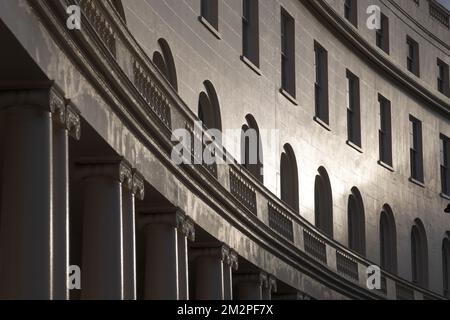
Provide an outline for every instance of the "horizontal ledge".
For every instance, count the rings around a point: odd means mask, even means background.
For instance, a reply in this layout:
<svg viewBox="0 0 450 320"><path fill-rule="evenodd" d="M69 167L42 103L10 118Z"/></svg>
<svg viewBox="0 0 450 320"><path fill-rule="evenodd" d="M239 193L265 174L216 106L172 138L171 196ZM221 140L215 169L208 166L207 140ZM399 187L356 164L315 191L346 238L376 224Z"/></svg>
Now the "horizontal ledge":
<svg viewBox="0 0 450 320"><path fill-rule="evenodd" d="M207 19L202 16L199 16L199 21L214 35L217 39L221 40L222 37L218 30L213 26L210 23Z"/></svg>
<svg viewBox="0 0 450 320"><path fill-rule="evenodd" d="M392 172L394 172L395 171L393 167L390 165L380 160L376 162L378 163L378 164L388 170Z"/></svg>
<svg viewBox="0 0 450 320"><path fill-rule="evenodd" d="M353 141L348 140L347 139L346 144L360 153L363 153L362 147L359 146L352 142Z"/></svg>
<svg viewBox="0 0 450 320"><path fill-rule="evenodd" d="M245 56L243 55L240 56L240 57L243 62L252 70L256 73L261 76L262 75L261 71L258 66L257 66Z"/></svg>
<svg viewBox="0 0 450 320"><path fill-rule="evenodd" d="M408 180L414 184L423 188L425 188L425 184L422 182L411 177Z"/></svg>
<svg viewBox="0 0 450 320"><path fill-rule="evenodd" d="M280 88L280 93L292 103L295 105L298 105L298 102L295 97L294 97L288 92L284 89L282 88Z"/></svg>
<svg viewBox="0 0 450 320"><path fill-rule="evenodd" d="M331 131L331 129L329 125L330 124L325 123L323 120L316 116L315 117L314 115L313 120L316 122L321 126L327 130L327 131Z"/></svg>

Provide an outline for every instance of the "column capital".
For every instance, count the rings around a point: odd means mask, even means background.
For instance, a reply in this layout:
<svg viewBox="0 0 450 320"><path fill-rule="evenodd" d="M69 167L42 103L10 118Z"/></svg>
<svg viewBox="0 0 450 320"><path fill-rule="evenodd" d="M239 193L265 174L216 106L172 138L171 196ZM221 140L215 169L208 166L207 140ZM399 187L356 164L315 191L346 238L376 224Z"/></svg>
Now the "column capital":
<svg viewBox="0 0 450 320"><path fill-rule="evenodd" d="M191 241L195 241L195 224L192 218L188 216L186 216L184 220L182 225L181 232Z"/></svg>
<svg viewBox="0 0 450 320"><path fill-rule="evenodd" d="M140 200L142 200L144 199L145 191L144 182L144 178L137 172L135 170L132 176L131 188L131 192Z"/></svg>
<svg viewBox="0 0 450 320"><path fill-rule="evenodd" d="M111 158L96 158L82 159L76 162L77 171L77 175L79 179L85 179L95 177L102 177L115 180L131 188L132 178L132 169L129 163L122 158L124 157L113 157Z"/></svg>
<svg viewBox="0 0 450 320"><path fill-rule="evenodd" d="M257 272L253 273L248 273L238 274L234 275L233 280L234 283L237 284L245 282L250 283L256 283L262 287L267 287L268 283L268 277L266 273L264 272Z"/></svg>
<svg viewBox="0 0 450 320"><path fill-rule="evenodd" d="M66 129L68 130L69 135L78 141L81 137L81 126L80 113L77 107L73 104L72 104L70 100L67 100L66 102L65 117L64 121L65 120L64 124Z"/></svg>
<svg viewBox="0 0 450 320"><path fill-rule="evenodd" d="M15 107L31 107L43 111L54 113L59 113L59 117L63 113L65 106L65 100L63 91L52 80L43 86L37 87L31 87L23 89L21 88L12 88L0 91L0 110L4 110Z"/></svg>
<svg viewBox="0 0 450 320"><path fill-rule="evenodd" d="M232 249L229 249L227 257L225 263L234 270L237 270L238 268L238 256L237 252Z"/></svg>
<svg viewBox="0 0 450 320"><path fill-rule="evenodd" d="M192 246L193 251L192 255L193 259L200 257L214 257L219 258L222 262L236 270L238 266L238 256L236 252L227 245L223 243L199 243Z"/></svg>
<svg viewBox="0 0 450 320"><path fill-rule="evenodd" d="M267 287L265 288L268 288L270 292L276 292L277 290L277 283L276 278L270 275L268 275L267 278Z"/></svg>
<svg viewBox="0 0 450 320"><path fill-rule="evenodd" d="M180 230L182 229L185 219L186 215L184 211L179 208L171 207L164 207L160 208L154 207L156 208L147 208L139 209L139 212L142 216L142 220L141 225L144 227L150 224L167 224L171 226Z"/></svg>

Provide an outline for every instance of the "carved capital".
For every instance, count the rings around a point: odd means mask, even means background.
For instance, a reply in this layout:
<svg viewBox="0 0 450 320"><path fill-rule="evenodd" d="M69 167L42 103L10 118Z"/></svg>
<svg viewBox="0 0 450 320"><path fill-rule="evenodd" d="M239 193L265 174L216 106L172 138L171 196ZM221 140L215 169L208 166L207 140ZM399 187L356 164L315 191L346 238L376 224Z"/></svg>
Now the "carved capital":
<svg viewBox="0 0 450 320"><path fill-rule="evenodd" d="M135 195L137 199L142 200L144 199L145 192L144 181L143 177L139 174L136 172L134 172L132 179L131 192Z"/></svg>
<svg viewBox="0 0 450 320"><path fill-rule="evenodd" d="M144 227L148 225L155 224L165 224L169 225L174 228L181 230L185 219L185 212L178 208L151 208L149 209L143 209L139 210L142 217L141 221L141 225Z"/></svg>
<svg viewBox="0 0 450 320"><path fill-rule="evenodd" d="M68 102L66 106L65 119L65 127L68 131L69 135L75 139L76 140L80 140L81 136L81 125L80 114L77 108L69 101Z"/></svg>
<svg viewBox="0 0 450 320"><path fill-rule="evenodd" d="M239 274L233 276L233 282L238 285L240 283L254 283L262 287L267 288L268 282L268 277L266 273L264 272L257 272L253 273L249 273Z"/></svg>
<svg viewBox="0 0 450 320"><path fill-rule="evenodd" d="M105 159L99 158L95 158L83 159L76 162L77 173L76 174L79 179L83 180L91 178L96 178L101 177L114 180L121 183L125 186L131 186L132 178L132 171L131 167L128 162L121 157L114 157Z"/></svg>
<svg viewBox="0 0 450 320"><path fill-rule="evenodd" d="M233 270L237 270L238 268L238 256L236 252L232 249L229 249L229 250L226 261L225 261L227 265L233 269Z"/></svg>
<svg viewBox="0 0 450 320"><path fill-rule="evenodd" d="M64 97L60 91L54 87L53 86L50 90L49 95L49 107L54 119L57 124L63 127L65 127L66 119L66 108L65 101Z"/></svg>
<svg viewBox="0 0 450 320"><path fill-rule="evenodd" d="M267 281L267 288L268 288L270 292L276 292L277 290L277 283L276 279L272 276L268 276Z"/></svg>
<svg viewBox="0 0 450 320"><path fill-rule="evenodd" d="M185 236L191 241L195 241L195 224L193 220L188 216L186 216L181 230L180 230L184 236Z"/></svg>
<svg viewBox="0 0 450 320"><path fill-rule="evenodd" d="M200 243L192 245L192 252L191 257L194 259L207 257L210 258L215 258L225 263L228 261L230 248L227 245L218 243Z"/></svg>

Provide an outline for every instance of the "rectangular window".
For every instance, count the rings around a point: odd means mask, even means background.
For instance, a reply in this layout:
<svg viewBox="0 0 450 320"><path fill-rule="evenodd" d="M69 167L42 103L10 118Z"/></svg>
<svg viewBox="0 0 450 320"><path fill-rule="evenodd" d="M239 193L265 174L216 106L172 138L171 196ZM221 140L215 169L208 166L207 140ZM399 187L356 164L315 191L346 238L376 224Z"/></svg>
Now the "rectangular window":
<svg viewBox="0 0 450 320"><path fill-rule="evenodd" d="M211 26L217 30L218 30L218 0L201 0L201 17L203 17Z"/></svg>
<svg viewBox="0 0 450 320"><path fill-rule="evenodd" d="M316 42L314 43L315 55L314 63L315 67L315 112L316 117L323 121L324 123L329 124L328 96L328 52L318 43Z"/></svg>
<svg viewBox="0 0 450 320"><path fill-rule="evenodd" d="M256 66L259 67L259 12L259 0L243 0L243 19L242 17L243 25L243 56L246 58Z"/></svg>
<svg viewBox="0 0 450 320"><path fill-rule="evenodd" d="M296 94L295 83L295 21L282 7L281 14L281 52L282 68L281 72L282 76L282 90L286 91L290 95L295 98Z"/></svg>
<svg viewBox="0 0 450 320"><path fill-rule="evenodd" d="M444 94L449 97L450 97L450 93L449 74L449 66L445 63L439 59L437 59L437 87L438 91Z"/></svg>
<svg viewBox="0 0 450 320"><path fill-rule="evenodd" d="M359 78L347 70L346 92L347 102L347 119L348 137L348 141L354 144L359 147L361 147L361 135L360 112L360 97Z"/></svg>
<svg viewBox="0 0 450 320"><path fill-rule="evenodd" d="M414 74L419 77L420 75L420 70L419 47L418 43L408 36L407 39L407 69Z"/></svg>
<svg viewBox="0 0 450 320"><path fill-rule="evenodd" d="M376 29L376 44L377 46L388 54L389 54L390 49L389 38L389 21L387 17L382 13L381 14L381 18L380 29Z"/></svg>
<svg viewBox="0 0 450 320"><path fill-rule="evenodd" d="M410 162L411 178L419 182L423 182L423 163L422 140L422 126L421 122L414 117L410 116L410 127L409 131L410 137Z"/></svg>
<svg viewBox="0 0 450 320"><path fill-rule="evenodd" d="M347 20L356 27L358 26L358 19L357 4L357 0L345 0L344 5L344 15Z"/></svg>
<svg viewBox="0 0 450 320"><path fill-rule="evenodd" d="M441 185L441 192L446 195L450 195L449 185L450 181L449 171L450 159L450 155L449 150L450 144L449 138L441 134L440 139L440 163Z"/></svg>
<svg viewBox="0 0 450 320"><path fill-rule="evenodd" d="M392 143L391 120L391 105L390 101L385 98L380 94L378 99L379 103L379 155L380 161L392 167Z"/></svg>

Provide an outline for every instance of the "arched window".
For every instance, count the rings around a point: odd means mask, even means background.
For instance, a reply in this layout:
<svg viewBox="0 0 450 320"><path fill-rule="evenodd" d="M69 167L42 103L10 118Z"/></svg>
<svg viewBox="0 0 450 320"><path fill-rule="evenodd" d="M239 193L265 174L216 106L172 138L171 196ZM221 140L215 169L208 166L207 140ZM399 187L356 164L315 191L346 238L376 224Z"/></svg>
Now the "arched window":
<svg viewBox="0 0 450 320"><path fill-rule="evenodd" d="M428 286L428 253L426 233L423 225L420 219L416 219L411 231L411 252L412 274L412 281L417 284L425 288Z"/></svg>
<svg viewBox="0 0 450 320"><path fill-rule="evenodd" d="M444 238L442 246L442 258L443 278L443 293L445 297L450 298L450 232L447 232L446 238Z"/></svg>
<svg viewBox="0 0 450 320"><path fill-rule="evenodd" d="M262 183L264 182L263 175L263 159L262 144L259 129L255 119L252 115L246 115L246 121L247 123L242 126L241 137L241 162L244 167L257 179Z"/></svg>
<svg viewBox="0 0 450 320"><path fill-rule="evenodd" d="M380 219L380 227L379 231L380 243L380 264L381 268L391 273L396 274L397 272L397 254L396 233L396 229L394 216L392 210L389 205L385 204L381 212Z"/></svg>
<svg viewBox="0 0 450 320"><path fill-rule="evenodd" d="M288 143L284 147L284 151L281 156L280 169L281 198L281 199L293 209L298 212L299 210L299 204L298 175L297 164L295 155L292 148Z"/></svg>
<svg viewBox="0 0 450 320"><path fill-rule="evenodd" d="M361 195L358 189L354 187L351 191L351 193L348 199L348 245L350 249L364 256L366 251L365 234L365 216L364 207Z"/></svg>
<svg viewBox="0 0 450 320"><path fill-rule="evenodd" d="M201 92L199 97L198 112L198 118L202 121L204 126L209 129L216 129L222 131L221 117L219 101L214 87L211 82L207 80L208 81L204 81L205 91Z"/></svg>
<svg viewBox="0 0 450 320"><path fill-rule="evenodd" d="M317 228L321 229L324 233L330 237L333 237L333 215L332 192L329 177L325 168L319 167L318 174L315 179L315 224Z"/></svg>
<svg viewBox="0 0 450 320"><path fill-rule="evenodd" d="M169 82L176 91L178 90L177 76L174 59L172 53L168 44L166 40L161 38L157 41L160 47L160 51L155 51L153 55L153 61L159 70L163 75Z"/></svg>
<svg viewBox="0 0 450 320"><path fill-rule="evenodd" d="M126 20L124 8L121 0L111 0L113 6L119 14L120 16L126 24Z"/></svg>

